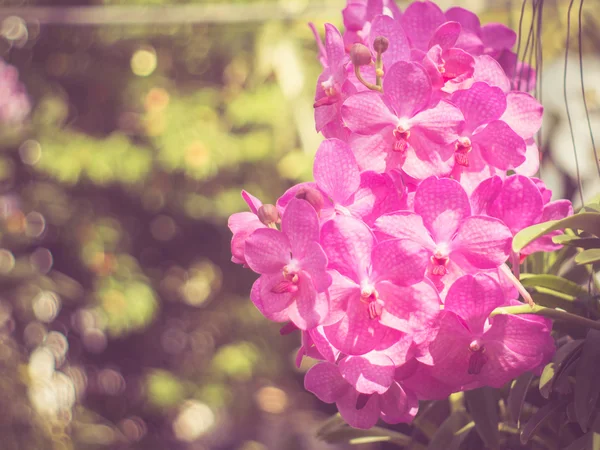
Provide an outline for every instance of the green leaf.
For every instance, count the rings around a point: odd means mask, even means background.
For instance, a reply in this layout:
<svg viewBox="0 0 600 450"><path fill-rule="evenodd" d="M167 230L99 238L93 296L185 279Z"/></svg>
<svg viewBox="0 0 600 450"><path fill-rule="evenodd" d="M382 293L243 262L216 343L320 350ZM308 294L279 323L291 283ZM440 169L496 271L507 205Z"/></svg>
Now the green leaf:
<svg viewBox="0 0 600 450"><path fill-rule="evenodd" d="M470 413L474 420L476 428L485 445L491 449L497 449L499 446L499 435L498 426L499 420L497 391L489 387L483 387L481 388L465 392L465 399Z"/></svg>
<svg viewBox="0 0 600 450"><path fill-rule="evenodd" d="M577 363L575 380L574 401L576 418L583 432L588 431L588 425L591 415L594 410L600 391L600 383L597 382L597 377L600 370L600 331L591 329L588 333L583 346L581 357Z"/></svg>
<svg viewBox="0 0 600 450"><path fill-rule="evenodd" d="M590 233L600 237L600 213L594 212L582 212L560 220L550 221L534 225L524 229L517 233L513 239L513 251L517 253L534 240L550 232L567 228L574 229L579 229Z"/></svg>
<svg viewBox="0 0 600 450"><path fill-rule="evenodd" d="M566 405L567 401L563 399L551 402L546 404L536 411L530 419L525 425L521 431L520 440L523 445L527 443L543 424L545 422L555 413L561 409Z"/></svg>
<svg viewBox="0 0 600 450"><path fill-rule="evenodd" d="M595 263L600 262L600 249L592 249L584 250L575 257L575 263L580 265L591 264Z"/></svg>
<svg viewBox="0 0 600 450"><path fill-rule="evenodd" d="M575 283L562 277L552 275L522 274L520 280L524 287L544 288L548 290L537 291L543 293L548 293L550 296L554 292L567 294L573 297L576 297L587 294L587 290Z"/></svg>
<svg viewBox="0 0 600 450"><path fill-rule="evenodd" d="M539 382L539 389L540 393L544 398L548 399L550 396L552 388L556 373L556 365L553 361L545 366L541 375Z"/></svg>
<svg viewBox="0 0 600 450"><path fill-rule="evenodd" d="M457 410L444 420L430 441L427 450L446 450L449 442L451 442L457 432L469 423L469 417L465 410Z"/></svg>
<svg viewBox="0 0 600 450"><path fill-rule="evenodd" d="M523 404L524 404L526 396L534 375L530 372L525 372L516 379L511 385L510 391L507 400L507 405L510 416L515 423L520 427L520 416ZM541 388L541 380L540 382L540 390Z"/></svg>
<svg viewBox="0 0 600 450"><path fill-rule="evenodd" d="M404 446L410 445L412 441L411 437L398 432L379 427L374 427L368 430L356 429L346 425L326 433L319 433L318 436L325 441L329 443L334 443L347 442L354 445L376 442L388 442Z"/></svg>
<svg viewBox="0 0 600 450"><path fill-rule="evenodd" d="M554 243L558 244L571 246L585 249L600 248L600 238L590 237L582 237L563 234L562 235L554 236L552 239Z"/></svg>

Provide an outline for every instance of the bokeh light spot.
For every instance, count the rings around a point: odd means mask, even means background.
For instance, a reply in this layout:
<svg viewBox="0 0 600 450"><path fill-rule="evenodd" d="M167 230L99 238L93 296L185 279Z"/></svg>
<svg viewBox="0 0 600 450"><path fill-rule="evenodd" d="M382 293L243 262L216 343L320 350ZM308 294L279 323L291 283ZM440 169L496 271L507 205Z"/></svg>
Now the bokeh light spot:
<svg viewBox="0 0 600 450"><path fill-rule="evenodd" d="M5 275L11 272L15 265L15 258L13 254L9 250L5 249L0 249L0 274Z"/></svg>
<svg viewBox="0 0 600 450"><path fill-rule="evenodd" d="M41 159L42 153L42 148L39 142L35 140L30 139L23 142L19 148L19 155L23 163L30 165L35 165Z"/></svg>
<svg viewBox="0 0 600 450"><path fill-rule="evenodd" d="M215 415L208 405L197 401L189 401L184 403L179 413L173 423L173 431L177 439L187 442L193 442L212 428L215 422Z"/></svg>
<svg viewBox="0 0 600 450"><path fill-rule="evenodd" d="M271 386L265 386L256 393L256 401L260 409L271 414L279 414L285 411L288 404L287 394L281 389Z"/></svg>
<svg viewBox="0 0 600 450"><path fill-rule="evenodd" d="M50 291L41 291L36 297L33 302L33 311L37 319L42 322L48 323L53 321L56 317L61 307L61 302L58 296L54 293Z"/></svg>
<svg viewBox="0 0 600 450"><path fill-rule="evenodd" d="M150 227L151 232L153 237L157 240L165 242L171 240L175 236L177 229L175 222L170 216L160 215L151 222Z"/></svg>
<svg viewBox="0 0 600 450"><path fill-rule="evenodd" d="M132 71L135 75L144 77L152 74L155 70L157 66L157 57L156 52L154 48L149 46L145 46L135 51L131 59L131 67Z"/></svg>

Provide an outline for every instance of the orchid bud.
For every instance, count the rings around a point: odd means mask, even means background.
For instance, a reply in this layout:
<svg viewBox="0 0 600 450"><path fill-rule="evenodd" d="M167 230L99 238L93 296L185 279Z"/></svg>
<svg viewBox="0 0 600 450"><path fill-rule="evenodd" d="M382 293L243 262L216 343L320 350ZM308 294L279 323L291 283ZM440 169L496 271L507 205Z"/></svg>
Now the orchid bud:
<svg viewBox="0 0 600 450"><path fill-rule="evenodd" d="M309 187L302 187L297 191L295 196L296 198L305 200L313 206L318 214L322 208L324 204L323 196L317 189Z"/></svg>
<svg viewBox="0 0 600 450"><path fill-rule="evenodd" d="M370 51L364 44L356 43L351 47L350 54L351 61L354 66L361 66L370 64L372 60L372 56Z"/></svg>
<svg viewBox="0 0 600 450"><path fill-rule="evenodd" d="M272 226L280 221L279 214L277 209L274 205L270 204L263 204L258 210L257 215L259 219L264 225L268 226Z"/></svg>
<svg viewBox="0 0 600 450"><path fill-rule="evenodd" d="M389 44L389 40L386 38L382 36L378 36L374 41L373 43L373 47L376 52L380 54L385 52L388 48Z"/></svg>

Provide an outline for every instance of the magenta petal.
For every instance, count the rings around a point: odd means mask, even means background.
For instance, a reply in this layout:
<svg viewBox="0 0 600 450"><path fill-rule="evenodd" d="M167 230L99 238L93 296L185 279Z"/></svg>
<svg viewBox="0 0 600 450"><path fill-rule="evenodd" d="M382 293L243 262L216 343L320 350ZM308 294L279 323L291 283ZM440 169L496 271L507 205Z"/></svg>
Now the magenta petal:
<svg viewBox="0 0 600 450"><path fill-rule="evenodd" d="M248 205L251 211L255 214L257 214L258 209L262 206L262 202L260 200L244 190L243 189L241 195L244 200Z"/></svg>
<svg viewBox="0 0 600 450"><path fill-rule="evenodd" d="M410 239L420 244L425 248L434 249L436 244L432 239L428 231L425 227L422 219L419 215L409 211L400 211L383 215L376 221L374 229L377 235L384 239L398 238L401 239Z"/></svg>
<svg viewBox="0 0 600 450"><path fill-rule="evenodd" d="M491 86L497 86L505 92L509 92L511 89L510 81L503 69L497 61L488 55L483 55L476 58L475 63L475 68L473 76L475 81L482 81L487 83Z"/></svg>
<svg viewBox="0 0 600 450"><path fill-rule="evenodd" d="M451 386L449 382L445 383L433 377L431 367L419 363L411 374L406 377L401 379L402 386L409 389L417 395L420 400L446 400L450 394L458 390L459 386Z"/></svg>
<svg viewBox="0 0 600 450"><path fill-rule="evenodd" d="M385 97L390 99L390 103L399 118L410 118L426 107L430 100L432 88L430 79L425 69L420 64L404 61L400 61L387 70L383 85Z"/></svg>
<svg viewBox="0 0 600 450"><path fill-rule="evenodd" d="M375 348L388 331L388 328L382 325L376 320L370 319L367 305L361 302L359 291L355 298L349 299L348 304L347 313L342 320L335 324L323 327L325 335L330 342L343 353L350 355L361 355L367 353Z"/></svg>
<svg viewBox="0 0 600 450"><path fill-rule="evenodd" d="M360 174L356 160L348 144L337 139L329 139L322 142L315 156L313 172L315 180L320 189L327 193L336 203L343 204L350 196L356 192L360 184Z"/></svg>
<svg viewBox="0 0 600 450"><path fill-rule="evenodd" d="M542 216L543 208L542 198L538 189L534 183L530 178L518 175L514 175L509 177L505 180L501 191L497 198L488 208L488 214L494 217L501 219L509 228L514 235L522 229L539 222Z"/></svg>
<svg viewBox="0 0 600 450"><path fill-rule="evenodd" d="M394 382L388 391L384 394L380 396L379 403L381 410L381 417L385 422L390 424L405 423L411 422L417 414L419 406L419 402L416 396L412 391L403 389L401 385L396 382Z"/></svg>
<svg viewBox="0 0 600 450"><path fill-rule="evenodd" d="M343 39L340 33L334 25L327 23L325 25L325 46L329 68L337 69L342 64L346 56Z"/></svg>
<svg viewBox="0 0 600 450"><path fill-rule="evenodd" d="M350 301L360 295L360 286L354 281L334 270L333 269L330 273L332 277L332 283L328 290L330 302L330 315L327 320L327 325L329 325L340 321L346 313Z"/></svg>
<svg viewBox="0 0 600 450"><path fill-rule="evenodd" d="M573 214L573 210L572 203L568 200L557 200L549 203L544 206L543 211L542 217L541 221L544 222L552 220L559 220L569 216Z"/></svg>
<svg viewBox="0 0 600 450"><path fill-rule="evenodd" d="M359 409L355 408L360 394L355 390L351 388L336 403L341 416L351 427L362 429L368 429L373 427L378 421L380 412L379 401L379 396L376 394L371 395L365 405Z"/></svg>
<svg viewBox="0 0 600 450"><path fill-rule="evenodd" d="M457 48L451 48L445 52L446 62L444 66L445 70L444 75L448 78L455 78L460 77L463 81L466 77L470 77L474 74L475 61L474 57L464 50ZM448 91L448 86L444 89ZM456 82L460 80L452 80Z"/></svg>
<svg viewBox="0 0 600 450"><path fill-rule="evenodd" d="M341 110L344 123L352 132L363 134L369 134L376 133L390 124L395 125L397 118L384 103L381 94L371 91L367 91L358 93L349 97L343 104Z"/></svg>
<svg viewBox="0 0 600 450"><path fill-rule="evenodd" d="M307 332L314 345L315 349L320 355L324 359L329 362L334 363L338 358L340 354L339 350L332 346L330 342L326 338L324 334L323 327L321 326L310 330Z"/></svg>
<svg viewBox="0 0 600 450"><path fill-rule="evenodd" d="M450 257L466 271L473 271L497 268L507 260L511 252L512 234L506 225L498 219L485 216L473 216L467 218L461 223L456 236L452 242L452 251ZM463 259L467 264L461 263Z"/></svg>
<svg viewBox="0 0 600 450"><path fill-rule="evenodd" d="M467 195L463 188L457 181L445 178L441 179L434 177L430 177L422 182L416 191L414 203L415 212L422 217L424 225L430 232L435 242L449 242L451 238L457 230L463 219L471 215L470 203Z"/></svg>
<svg viewBox="0 0 600 450"><path fill-rule="evenodd" d="M388 49L382 55L385 67L389 68L395 63L399 61L406 61L410 59L410 45L407 37L399 22L388 16L384 15L378 15L372 20L369 38L370 40L370 47L373 48L373 42L377 37L382 36L387 38L389 42Z"/></svg>
<svg viewBox="0 0 600 450"><path fill-rule="evenodd" d="M479 377L487 384L494 387L500 387L510 380L528 370L534 370L539 366L549 362L555 351L554 339L550 335L550 328L536 322L530 321L522 317L502 315L493 318L491 327L484 335L486 350L493 356L483 367Z"/></svg>
<svg viewBox="0 0 600 450"><path fill-rule="evenodd" d="M245 258L248 265L251 269L258 273L274 273L280 271L290 260L290 254L291 248L287 236L280 231L268 228L262 228L257 230L246 240L245 247Z"/></svg>
<svg viewBox="0 0 600 450"><path fill-rule="evenodd" d="M361 356L350 356L342 359L339 364L339 371L343 378L359 392L365 394L382 394L387 391L393 382L395 366L392 360L386 355L376 352L372 352Z"/></svg>
<svg viewBox="0 0 600 450"><path fill-rule="evenodd" d="M456 91L452 96L451 100L455 105L459 107L463 114L467 123L467 127L471 130L475 130L479 126L500 118L506 109L507 103L506 96L500 88L491 86L483 82L475 82L469 89Z"/></svg>
<svg viewBox="0 0 600 450"><path fill-rule="evenodd" d="M322 323L328 315L329 309L329 302L326 294L317 294L310 276L301 272L298 282L298 289L294 296L294 300L289 306L287 310L290 319L300 330L308 330L316 327Z"/></svg>
<svg viewBox="0 0 600 450"><path fill-rule="evenodd" d="M317 396L322 401L326 403L331 403L335 402L349 391L351 387L342 377L339 372L338 367L334 364L327 362L323 362L317 364L309 369L305 376L304 383L305 389Z"/></svg>
<svg viewBox="0 0 600 450"><path fill-rule="evenodd" d="M457 22L450 21L443 24L438 27L435 32L429 43L428 47L430 48L438 44L444 51L454 46L458 38L461 31L461 25Z"/></svg>
<svg viewBox="0 0 600 450"><path fill-rule="evenodd" d="M307 251L305 256L301 262L302 269L309 273L314 283L317 292L322 292L326 290L331 283L331 276L326 272L327 258L320 244L316 242L310 242L307 247Z"/></svg>
<svg viewBox="0 0 600 450"><path fill-rule="evenodd" d="M480 132L474 135L471 143L479 145L483 157L488 163L497 168L504 170L514 169L520 165L525 161L526 144L524 140L518 135L503 121L497 120L490 123Z"/></svg>
<svg viewBox="0 0 600 450"><path fill-rule="evenodd" d="M479 215L486 214L488 206L493 202L498 195L502 186L502 179L498 176L492 176L494 177L487 178L478 185L470 196L470 201L473 215Z"/></svg>
<svg viewBox="0 0 600 450"><path fill-rule="evenodd" d="M375 241L374 237L370 229L361 221L352 217L342 216L338 216L336 219L325 223L322 228L321 233L321 243L328 257L329 263L329 268L337 271L351 279L358 281L367 275L368 266L370 266L371 254Z"/></svg>
<svg viewBox="0 0 600 450"><path fill-rule="evenodd" d="M293 295L287 292L281 293L274 293L273 289L282 282L284 281L283 275L280 273L262 275L254 284L251 293L251 299L260 312L267 318L276 322L284 322L289 320L289 316L287 310L290 305L293 301Z"/></svg>
<svg viewBox="0 0 600 450"><path fill-rule="evenodd" d="M369 226L373 225L374 221L383 214L401 209L402 205L397 188L391 178L388 174L382 174L369 170L361 173L361 183L353 198L353 204L347 205L353 215L361 218Z"/></svg>
<svg viewBox="0 0 600 450"><path fill-rule="evenodd" d="M394 329L405 332L412 336L417 337L416 341L421 341L415 333L433 329L440 310L441 301L436 289L428 280L407 287L403 287L387 282L377 284L378 293L385 303L382 315L380 320L382 324Z"/></svg>
<svg viewBox="0 0 600 450"><path fill-rule="evenodd" d="M411 145L415 146L424 145L423 151L427 151L427 140L438 144L446 144L453 143L458 137L457 131L464 120L463 116L459 109L447 101L442 100L434 107L423 111L414 116L410 121L412 129L418 128L418 133L427 139L416 141L411 140Z"/></svg>
<svg viewBox="0 0 600 450"><path fill-rule="evenodd" d="M393 143L386 140L381 133L369 135L352 134L349 141L350 146L354 152L360 170L372 170L379 173L385 172L386 170L388 156L392 153L400 153L391 151Z"/></svg>
<svg viewBox="0 0 600 450"><path fill-rule="evenodd" d="M529 138L531 139L526 140L526 144L525 161L519 166L513 170L518 174L531 177L535 175L538 171L540 166L540 160L541 158L539 149L535 142L533 138Z"/></svg>
<svg viewBox="0 0 600 450"><path fill-rule="evenodd" d="M444 311L453 312L462 318L468 326L470 331L474 334L478 334L484 332L484 324L488 318L490 313L496 308L505 304L506 302L503 291L499 284L492 278L482 273L475 275L466 275L456 280L449 290L444 303Z"/></svg>
<svg viewBox="0 0 600 450"><path fill-rule="evenodd" d="M406 159L402 167L403 171L411 177L417 180L421 180L431 176L445 176L450 174L455 163L454 152L454 145L439 144L431 141L422 134L422 129L418 128L414 128L411 132L410 141L413 151L406 151ZM454 140L456 135L453 135L452 140Z"/></svg>
<svg viewBox="0 0 600 450"><path fill-rule="evenodd" d="M375 246L372 253L372 270L371 279L378 281L390 281L398 285L407 286L423 280L426 269L429 263L430 252L419 243L408 239L396 239L383 242Z"/></svg>
<svg viewBox="0 0 600 450"><path fill-rule="evenodd" d="M453 7L448 9L445 13L446 19L450 21L454 21L459 23L463 29L475 33L479 33L481 27L480 25L480 21L477 15L470 11L461 7Z"/></svg>
<svg viewBox="0 0 600 450"><path fill-rule="evenodd" d="M413 46L426 52L428 44L436 29L447 20L442 11L438 6L431 2L412 2L406 9L401 17L401 23L409 38Z"/></svg>
<svg viewBox="0 0 600 450"><path fill-rule="evenodd" d="M501 118L506 123L520 136L524 139L528 139L534 136L540 128L542 124L543 106L532 96L524 92L513 91L507 94L507 108Z"/></svg>
<svg viewBox="0 0 600 450"><path fill-rule="evenodd" d="M311 204L304 200L294 198L289 203L283 215L281 227L283 232L289 239L292 254L295 259L302 259L306 254L311 243L319 240L319 222L316 211Z"/></svg>
<svg viewBox="0 0 600 450"><path fill-rule="evenodd" d="M496 23L490 23L483 26L481 29L482 40L487 50L497 51L505 49L511 49L515 44L517 37L516 33L504 24Z"/></svg>

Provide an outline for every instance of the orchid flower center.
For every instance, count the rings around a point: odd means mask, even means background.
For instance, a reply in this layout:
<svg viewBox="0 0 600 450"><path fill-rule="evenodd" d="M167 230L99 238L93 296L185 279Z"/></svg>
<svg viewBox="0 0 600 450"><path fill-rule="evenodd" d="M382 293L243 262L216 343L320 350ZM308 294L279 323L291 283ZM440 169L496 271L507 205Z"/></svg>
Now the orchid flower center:
<svg viewBox="0 0 600 450"><path fill-rule="evenodd" d="M469 167L468 153L472 150L472 145L471 140L467 137L460 137L455 144L455 159L456 163L462 166Z"/></svg>
<svg viewBox="0 0 600 450"><path fill-rule="evenodd" d="M393 150L397 152L405 152L409 145L408 140L410 137L410 131L407 126L399 125L393 130L393 134L396 139L394 143Z"/></svg>
<svg viewBox="0 0 600 450"><path fill-rule="evenodd" d="M337 84L335 83L333 75L326 80L321 83L321 87L325 93L325 97L323 97L316 101L313 106L318 107L334 104L340 100L339 91Z"/></svg>
<svg viewBox="0 0 600 450"><path fill-rule="evenodd" d="M369 316L371 320L376 319L380 317L383 311L384 302L380 299L377 291L372 285L368 284L364 284L361 288L361 301L367 305Z"/></svg>
<svg viewBox="0 0 600 450"><path fill-rule="evenodd" d="M350 211L345 207L341 205L337 204L335 204L334 208L337 214L350 217L352 215Z"/></svg>
<svg viewBox="0 0 600 450"><path fill-rule="evenodd" d="M478 339L474 339L469 345L469 349L471 353L469 360L468 371L469 374L476 375L480 373L483 367L488 360L488 357L485 353L485 347L482 342Z"/></svg>
<svg viewBox="0 0 600 450"><path fill-rule="evenodd" d="M441 243L436 249L430 260L432 267L431 271L433 275L442 276L448 273L447 267L449 262L449 257L448 255L449 251L447 245Z"/></svg>
<svg viewBox="0 0 600 450"><path fill-rule="evenodd" d="M276 293L294 293L298 291L299 273L300 269L298 260L292 259L282 270L283 280L271 288L271 292Z"/></svg>

